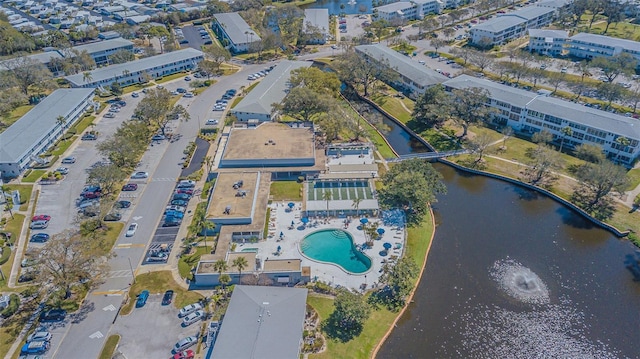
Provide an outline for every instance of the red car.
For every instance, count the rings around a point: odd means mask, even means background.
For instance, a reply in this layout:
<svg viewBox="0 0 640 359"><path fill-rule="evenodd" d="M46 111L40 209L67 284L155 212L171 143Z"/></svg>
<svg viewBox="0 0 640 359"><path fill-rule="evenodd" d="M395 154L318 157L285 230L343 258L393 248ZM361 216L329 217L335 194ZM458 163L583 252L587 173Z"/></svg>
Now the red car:
<svg viewBox="0 0 640 359"><path fill-rule="evenodd" d="M42 214L43 215L36 215L32 217L32 221L49 221L51 220L51 216Z"/></svg>
<svg viewBox="0 0 640 359"><path fill-rule="evenodd" d="M195 354L193 350L189 349L188 350L178 353L174 354L170 359L193 359L195 356Z"/></svg>
<svg viewBox="0 0 640 359"><path fill-rule="evenodd" d="M182 194L193 195L194 192L193 189L181 188L182 189L178 189L174 192L177 194Z"/></svg>
<svg viewBox="0 0 640 359"><path fill-rule="evenodd" d="M138 189L138 185L133 183L128 183L130 184L127 184L122 187L122 191L136 191Z"/></svg>
<svg viewBox="0 0 640 359"><path fill-rule="evenodd" d="M98 198L102 195L101 194L100 192L83 192L82 195L85 199L93 199Z"/></svg>

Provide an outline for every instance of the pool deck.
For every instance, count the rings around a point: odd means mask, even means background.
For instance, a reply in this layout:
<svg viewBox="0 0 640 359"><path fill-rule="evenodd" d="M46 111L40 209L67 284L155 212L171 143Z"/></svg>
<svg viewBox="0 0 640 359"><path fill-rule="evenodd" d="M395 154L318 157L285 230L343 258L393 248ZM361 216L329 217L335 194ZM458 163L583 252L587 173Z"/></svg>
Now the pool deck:
<svg viewBox="0 0 640 359"><path fill-rule="evenodd" d="M302 266L309 266L311 270L311 279L325 282L335 286L339 285L360 290L365 282L369 289L378 281L384 261L400 256L405 247L405 234L403 229L398 229L382 225L381 220L374 218L370 218L370 222L379 222L378 228L384 228L385 232L380 240L374 240L374 247L363 252L372 259L372 268L367 272L360 274L350 274L336 265L322 263L308 259L300 252L299 244L305 236L318 230L330 228L347 230L352 236L356 245L364 244L366 240L363 231L357 228L360 224L359 218L353 218L350 224L345 228L344 219L331 219L326 222L323 218L317 220L318 224L310 226L303 226L301 220L301 202L295 203L294 210L288 211L287 202L275 202L270 205L271 209L271 217L269 221L269 235L267 239L257 243L238 244L236 251L241 251L245 248L258 248L258 256L261 260L272 259L302 259ZM384 250L383 245L386 241L394 247L388 251L388 255L383 257L379 253ZM394 249L397 243L402 243L402 249ZM280 241L280 231L285 235ZM281 249L280 254L276 253L279 245ZM309 224L313 224L316 220L312 218ZM292 220L295 228L290 229Z"/></svg>

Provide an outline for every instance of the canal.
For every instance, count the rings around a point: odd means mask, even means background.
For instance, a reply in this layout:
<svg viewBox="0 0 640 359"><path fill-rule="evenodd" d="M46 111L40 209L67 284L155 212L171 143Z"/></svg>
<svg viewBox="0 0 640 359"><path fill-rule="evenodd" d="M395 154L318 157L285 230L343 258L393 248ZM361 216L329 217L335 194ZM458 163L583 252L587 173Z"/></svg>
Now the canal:
<svg viewBox="0 0 640 359"><path fill-rule="evenodd" d="M634 281L624 264L625 256L637 250L632 244L596 227L568 208L535 192L505 182L461 172L442 164L435 164L436 168L443 176L449 192L433 204L437 228L425 271L416 291L414 299L379 352L380 358L638 358L640 347L636 332L640 326L640 283ZM383 122L382 129L391 145L400 154L427 150L416 146L410 135L392 122Z"/></svg>

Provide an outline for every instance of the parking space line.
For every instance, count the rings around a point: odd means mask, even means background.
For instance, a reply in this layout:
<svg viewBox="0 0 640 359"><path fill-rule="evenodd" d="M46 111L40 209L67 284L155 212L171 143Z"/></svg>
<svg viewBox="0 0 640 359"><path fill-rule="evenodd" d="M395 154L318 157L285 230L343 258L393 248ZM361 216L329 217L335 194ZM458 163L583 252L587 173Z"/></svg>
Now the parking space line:
<svg viewBox="0 0 640 359"><path fill-rule="evenodd" d="M93 295L105 295L109 296L124 295L125 291L121 290L109 290L105 291L98 291L90 293Z"/></svg>
<svg viewBox="0 0 640 359"><path fill-rule="evenodd" d="M146 246L145 244L124 243L123 243L115 245L117 246L114 247L120 249L133 248L142 248Z"/></svg>

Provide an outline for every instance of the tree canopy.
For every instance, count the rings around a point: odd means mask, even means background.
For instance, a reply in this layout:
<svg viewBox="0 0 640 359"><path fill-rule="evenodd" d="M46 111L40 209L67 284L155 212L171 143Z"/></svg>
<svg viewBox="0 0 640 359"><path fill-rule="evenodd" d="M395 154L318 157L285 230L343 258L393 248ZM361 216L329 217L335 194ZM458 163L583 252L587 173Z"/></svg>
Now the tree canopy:
<svg viewBox="0 0 640 359"><path fill-rule="evenodd" d="M369 317L371 310L370 306L367 302L362 294L352 292L344 288L339 290L334 303L334 310L327 320L323 324L323 331L331 338L336 339L342 342L346 342L358 336L362 331L364 324Z"/></svg>
<svg viewBox="0 0 640 359"><path fill-rule="evenodd" d="M384 305L391 310L398 310L404 306L407 298L412 291L414 283L413 281L419 273L419 268L410 257L402 256L395 265L387 263L383 265L383 273L379 280L383 287L375 293L372 299Z"/></svg>
<svg viewBox="0 0 640 359"><path fill-rule="evenodd" d="M585 210L599 219L606 219L612 216L615 209L612 195L616 193L623 193L629 180L626 176L626 171L623 167L619 166L608 160L603 160L599 162L587 164L581 167L577 173L577 177L580 182L575 188L572 196L572 200Z"/></svg>

